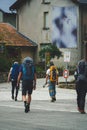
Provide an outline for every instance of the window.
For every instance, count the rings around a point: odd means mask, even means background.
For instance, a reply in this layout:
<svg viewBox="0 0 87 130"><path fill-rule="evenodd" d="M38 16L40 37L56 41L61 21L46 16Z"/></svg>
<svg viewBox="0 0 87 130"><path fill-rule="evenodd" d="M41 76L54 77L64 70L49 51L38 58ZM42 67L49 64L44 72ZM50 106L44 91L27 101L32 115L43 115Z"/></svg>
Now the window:
<svg viewBox="0 0 87 130"><path fill-rule="evenodd" d="M42 4L50 4L50 0L42 0Z"/></svg>
<svg viewBox="0 0 87 130"><path fill-rule="evenodd" d="M43 28L44 30L48 30L49 28L49 17L48 19L49 13L48 12L44 12L44 19L43 23L44 21Z"/></svg>
<svg viewBox="0 0 87 130"><path fill-rule="evenodd" d="M4 53L5 48L4 44L0 44L0 53Z"/></svg>

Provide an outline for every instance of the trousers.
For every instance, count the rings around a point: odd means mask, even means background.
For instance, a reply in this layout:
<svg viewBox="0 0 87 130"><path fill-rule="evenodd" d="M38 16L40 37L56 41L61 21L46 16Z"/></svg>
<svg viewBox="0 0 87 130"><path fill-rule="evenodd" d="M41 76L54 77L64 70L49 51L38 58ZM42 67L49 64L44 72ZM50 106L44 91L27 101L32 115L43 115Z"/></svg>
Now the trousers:
<svg viewBox="0 0 87 130"><path fill-rule="evenodd" d="M17 99L19 88L19 86L17 86L17 81L13 80L15 81L12 81L12 96L14 96L14 92L16 89L15 96Z"/></svg>
<svg viewBox="0 0 87 130"><path fill-rule="evenodd" d="M77 105L80 110L84 110L85 108L85 101L87 90L87 82L82 80L80 80L76 82L76 86L77 98Z"/></svg>

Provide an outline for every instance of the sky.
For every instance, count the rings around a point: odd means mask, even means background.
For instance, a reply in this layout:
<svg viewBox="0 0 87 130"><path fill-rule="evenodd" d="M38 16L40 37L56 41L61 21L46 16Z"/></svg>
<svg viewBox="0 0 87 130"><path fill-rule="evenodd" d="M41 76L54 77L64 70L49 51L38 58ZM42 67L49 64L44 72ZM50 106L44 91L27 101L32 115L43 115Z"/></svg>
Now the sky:
<svg viewBox="0 0 87 130"><path fill-rule="evenodd" d="M12 4L16 2L18 0L0 0L0 9L4 11L5 12L9 13L10 12L9 8Z"/></svg>

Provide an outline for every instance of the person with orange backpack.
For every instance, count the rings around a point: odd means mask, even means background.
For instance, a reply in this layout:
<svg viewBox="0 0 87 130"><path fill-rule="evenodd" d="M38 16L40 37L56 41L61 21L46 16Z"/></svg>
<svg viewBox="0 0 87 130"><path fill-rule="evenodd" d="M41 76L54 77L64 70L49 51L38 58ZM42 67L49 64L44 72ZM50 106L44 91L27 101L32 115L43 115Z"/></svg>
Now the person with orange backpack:
<svg viewBox="0 0 87 130"><path fill-rule="evenodd" d="M58 85L58 72L57 68L52 61L51 63L50 61L50 66L47 70L46 75L46 85L48 82L49 86L48 84L49 88L49 94L51 98L51 102L57 101L56 100L56 85Z"/></svg>

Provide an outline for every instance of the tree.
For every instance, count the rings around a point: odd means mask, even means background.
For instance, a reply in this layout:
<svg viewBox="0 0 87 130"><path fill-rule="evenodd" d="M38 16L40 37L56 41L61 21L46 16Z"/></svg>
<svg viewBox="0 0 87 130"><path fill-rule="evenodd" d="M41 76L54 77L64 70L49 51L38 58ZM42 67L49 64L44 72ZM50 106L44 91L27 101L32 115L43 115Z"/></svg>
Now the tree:
<svg viewBox="0 0 87 130"><path fill-rule="evenodd" d="M57 48L57 46L50 44L49 45L49 46L44 48L39 51L39 55L41 59L45 59L45 54L48 53L50 54L50 59L55 58L55 55L58 59L59 58L62 56L62 52Z"/></svg>

